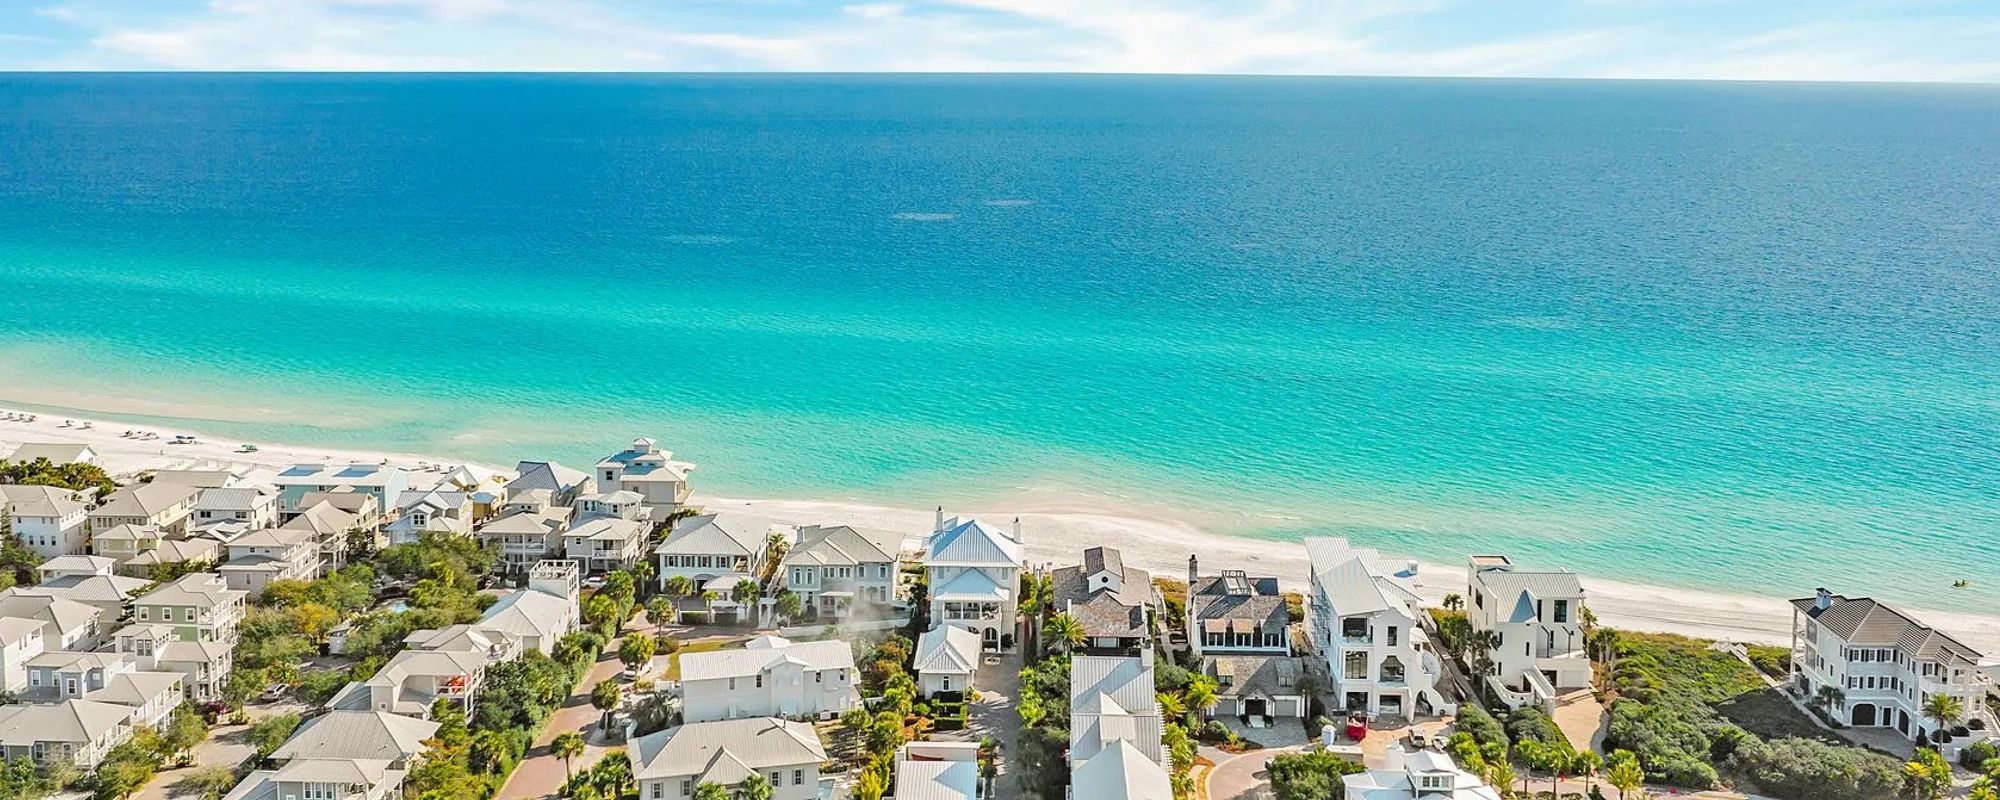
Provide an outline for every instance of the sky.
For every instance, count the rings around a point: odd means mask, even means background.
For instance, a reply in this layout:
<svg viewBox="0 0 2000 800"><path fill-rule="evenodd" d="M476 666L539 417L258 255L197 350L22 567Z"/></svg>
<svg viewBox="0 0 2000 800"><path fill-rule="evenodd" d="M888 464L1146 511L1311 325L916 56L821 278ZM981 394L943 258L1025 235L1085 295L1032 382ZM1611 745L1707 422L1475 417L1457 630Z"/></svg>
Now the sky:
<svg viewBox="0 0 2000 800"><path fill-rule="evenodd" d="M2000 82L2000 0L859 0L42 0L0 0L0 70L699 71L1111 72L1868 81Z"/></svg>

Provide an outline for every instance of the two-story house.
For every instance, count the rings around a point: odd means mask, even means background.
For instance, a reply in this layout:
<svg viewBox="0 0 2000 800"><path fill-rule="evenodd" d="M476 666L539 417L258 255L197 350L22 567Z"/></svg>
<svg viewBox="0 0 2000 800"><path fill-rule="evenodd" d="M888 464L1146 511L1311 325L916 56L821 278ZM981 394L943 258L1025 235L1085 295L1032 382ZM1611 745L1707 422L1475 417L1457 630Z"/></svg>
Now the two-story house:
<svg viewBox="0 0 2000 800"><path fill-rule="evenodd" d="M234 522L242 524L247 530L256 530L277 525L278 496L259 487L243 486L224 487L201 489L194 507L193 525L197 528L219 522Z"/></svg>
<svg viewBox="0 0 2000 800"><path fill-rule="evenodd" d="M1581 621L1586 598L1578 574L1565 570L1520 570L1505 555L1473 555L1468 563L1467 616L1474 635L1494 634L1494 645L1483 659L1493 668L1485 680L1508 707L1532 704L1549 711L1560 694L1591 688L1592 673Z"/></svg>
<svg viewBox="0 0 2000 800"><path fill-rule="evenodd" d="M1217 704L1203 713L1247 719L1295 718L1304 715L1307 705L1296 684L1303 667L1293 655L1289 628L1293 620L1275 576L1251 576L1240 570L1224 570L1220 575L1200 576L1198 558L1191 555L1189 561L1186 629L1192 652L1201 659L1200 670L1217 681Z"/></svg>
<svg viewBox="0 0 2000 800"><path fill-rule="evenodd" d="M763 775L772 787L771 800L816 800L821 797L820 766L829 758L812 724L768 718L689 723L636 738L627 746L640 800L692 800L698 786L711 782L733 790L752 775Z"/></svg>
<svg viewBox="0 0 2000 800"><path fill-rule="evenodd" d="M131 739L134 732L133 709L122 705L84 700L69 700L60 703L44 705L25 704L0 707L0 753L6 760L27 759L39 764L66 762L84 770L94 770L112 748Z"/></svg>
<svg viewBox="0 0 2000 800"><path fill-rule="evenodd" d="M1370 714L1407 717L1434 715L1455 710L1435 688L1444 668L1420 622L1421 608L1419 571L1415 562L1385 559L1376 550L1352 547L1345 538L1310 537L1305 542L1311 566L1309 591L1306 598L1307 626L1310 639L1328 674L1334 708Z"/></svg>
<svg viewBox="0 0 2000 800"><path fill-rule="evenodd" d="M164 536L158 528L151 526L122 525L95 533L92 538L92 548L99 555L113 559L117 565L114 569L118 574L137 579L150 578L157 570L168 567L189 567L191 571L199 571L199 567L212 565L222 560L222 545L217 539L202 537L181 539Z"/></svg>
<svg viewBox="0 0 2000 800"><path fill-rule="evenodd" d="M1079 765L1120 740L1128 742L1156 764L1167 764L1167 753L1163 743L1164 723L1157 699L1154 665L1136 657L1077 656L1072 659L1070 674L1070 746L1068 756L1072 767Z"/></svg>
<svg viewBox="0 0 2000 800"><path fill-rule="evenodd" d="M346 504L353 512L331 499L318 499L291 519L280 526L280 530L306 533L315 546L322 575L345 567L350 550L360 542L356 537L368 536L371 529L362 517L372 508L372 498L364 494L347 494L362 502ZM380 545L379 539L372 544Z"/></svg>
<svg viewBox="0 0 2000 800"><path fill-rule="evenodd" d="M525 492L537 490L548 490L551 504L566 507L572 505L577 497L595 490L595 484L590 474L552 461L521 461L516 466L515 477L506 484L505 493L508 498L518 497Z"/></svg>
<svg viewBox="0 0 2000 800"><path fill-rule="evenodd" d="M645 557L645 546L653 525L643 518L651 512L635 503L611 501L600 502L595 497L587 496L578 502L579 512L562 536L565 557L576 562L589 573L602 573L629 567Z"/></svg>
<svg viewBox="0 0 2000 800"><path fill-rule="evenodd" d="M1478 776L1459 768L1448 756L1437 750L1412 748L1398 742L1390 746L1383 758L1383 768L1366 770L1342 777L1343 800L1409 800L1416 797L1425 800L1500 800L1502 795Z"/></svg>
<svg viewBox="0 0 2000 800"><path fill-rule="evenodd" d="M573 561L550 559L529 568L527 586L504 595L486 609L475 625L480 628L504 632L518 638L524 649L534 649L546 655L552 654L555 643L563 636L581 627L579 603L581 578L580 568Z"/></svg>
<svg viewBox="0 0 2000 800"><path fill-rule="evenodd" d="M223 575L211 573L195 573L186 575L139 598L134 602L133 621L140 624L157 623L172 626L176 636L186 641L206 641L235 642L237 626L244 616L247 592L231 588Z"/></svg>
<svg viewBox="0 0 2000 800"><path fill-rule="evenodd" d="M761 572L769 551L769 539L774 534L789 535L789 529L767 519L728 512L721 512L687 517L677 521L663 542L655 548L658 579L663 590L674 577L685 577L699 585L727 576L751 577Z"/></svg>
<svg viewBox="0 0 2000 800"><path fill-rule="evenodd" d="M1848 726L1888 728L1917 741L1934 740L1937 723L1923 711L1932 696L1941 694L1957 698L1967 720L1979 719L1985 728L1993 730L1995 719L1985 700L1994 685L1981 668L1981 654L1948 635L1872 598L1849 598L1821 588L1815 596L1791 600L1794 609L1792 677L1799 694L1824 707L1836 721Z"/></svg>
<svg viewBox="0 0 2000 800"><path fill-rule="evenodd" d="M1124 655L1152 657L1152 577L1147 571L1125 566L1119 549L1093 546L1084 550L1081 564L1049 571L1051 609L1074 617L1083 628L1086 638L1082 651L1098 655Z"/></svg>
<svg viewBox="0 0 2000 800"><path fill-rule="evenodd" d="M306 501L308 494L344 491L369 495L378 509L390 509L408 486L410 473L402 467L379 464L350 463L345 465L329 464L299 464L280 472L272 481L279 489L279 515L286 520L313 504Z"/></svg>
<svg viewBox="0 0 2000 800"><path fill-rule="evenodd" d="M158 727L184 699L182 676L178 673L140 670L132 657L123 653L53 651L44 653L26 662L27 687L21 694L22 701L32 703L59 703L72 700L85 700L123 705L133 710L132 725Z"/></svg>
<svg viewBox="0 0 2000 800"><path fill-rule="evenodd" d="M151 472L149 482L190 486L198 489L227 488L244 485L248 474L246 470L228 467L212 467L173 468L159 469Z"/></svg>
<svg viewBox="0 0 2000 800"><path fill-rule="evenodd" d="M30 443L21 444L6 456L0 458L0 462L10 462L20 464L31 464L38 460L45 460L55 465L76 463L102 466L101 459L94 449L87 445L78 443Z"/></svg>
<svg viewBox="0 0 2000 800"><path fill-rule="evenodd" d="M13 587L0 591L0 616L36 620L46 623L43 629L45 650L92 650L99 644L102 636L116 624L116 617L107 617L102 608L37 591L39 587Z"/></svg>
<svg viewBox="0 0 2000 800"><path fill-rule="evenodd" d="M116 632L115 651L130 655L140 670L180 673L188 700L204 703L221 699L233 666L233 643L224 641L184 640L178 638L172 625L157 624L131 624Z"/></svg>
<svg viewBox="0 0 2000 800"><path fill-rule="evenodd" d="M600 461L594 468L598 492L629 491L641 495L645 505L654 510L656 516L663 519L685 505L690 495L688 475L696 466L690 463L674 461L671 452L661 450L654 439L640 437L624 450Z"/></svg>
<svg viewBox="0 0 2000 800"><path fill-rule="evenodd" d="M90 511L88 517L91 530L102 531L124 525L152 526L170 535L179 536L186 533L200 490L189 486L151 483L125 486L105 496L100 505Z"/></svg>
<svg viewBox="0 0 2000 800"><path fill-rule="evenodd" d="M10 521L13 535L23 545L44 558L84 552L88 537L89 507L86 494L56 487L0 484L0 516Z"/></svg>
<svg viewBox="0 0 2000 800"><path fill-rule="evenodd" d="M45 571L46 578L32 586L17 586L11 590L15 595L59 598L96 608L101 612L97 633L107 633L123 619L133 599L151 585L150 581L139 578L69 569L57 574ZM59 570L65 559L91 559L91 569L101 569L109 566L110 560L100 557L70 556L45 562L44 569L56 564Z"/></svg>
<svg viewBox="0 0 2000 800"><path fill-rule="evenodd" d="M398 653L366 680L350 683L325 704L325 708L332 710L375 711L428 719L437 700L449 700L470 714L489 665L486 654L459 650L406 650Z"/></svg>
<svg viewBox="0 0 2000 800"><path fill-rule="evenodd" d="M525 572L538 563L563 550L563 534L568 531L574 509L549 505L550 493L546 490L533 490L511 498L500 507L498 515L477 529L476 535L485 546L498 551L501 571L509 575Z"/></svg>
<svg viewBox="0 0 2000 800"><path fill-rule="evenodd" d="M683 718L690 722L760 717L829 718L861 704L856 688L852 647L841 639L797 643L768 634L752 640L742 649L680 654Z"/></svg>
<svg viewBox="0 0 2000 800"><path fill-rule="evenodd" d="M957 624L979 633L984 649L1010 651L1017 645L1018 617L1017 595L1023 562L1018 527L1011 534L974 519L944 519L940 509L934 530L927 542L925 560L929 580L928 599L932 625Z"/></svg>
<svg viewBox="0 0 2000 800"><path fill-rule="evenodd" d="M228 588L244 592L251 598L259 596L270 582L278 580L312 581L320 575L321 562L319 543L311 532L279 528L254 531L232 540L227 546L229 560L216 569L226 580Z"/></svg>
<svg viewBox="0 0 2000 800"><path fill-rule="evenodd" d="M902 536L886 532L858 529L848 526L809 526L798 529L798 542L788 550L781 564L781 574L785 576L785 588L800 598L803 607L819 619L842 620L859 614L869 618L889 618L897 599Z"/></svg>
<svg viewBox="0 0 2000 800"><path fill-rule="evenodd" d="M436 733L437 723L392 714L336 710L304 721L295 734L271 755L277 769L253 771L225 797L230 800L389 800L399 797L405 776L420 763L426 740Z"/></svg>
<svg viewBox="0 0 2000 800"><path fill-rule="evenodd" d="M0 691L19 693L26 688L27 681L26 662L47 651L44 630L48 623L41 620L16 617L0 617Z"/></svg>
<svg viewBox="0 0 2000 800"><path fill-rule="evenodd" d="M431 489L427 490L405 490L398 498L393 514L394 520L383 528L389 545L416 543L423 534L461 536L470 534L472 523L472 504L468 495L458 491Z"/></svg>

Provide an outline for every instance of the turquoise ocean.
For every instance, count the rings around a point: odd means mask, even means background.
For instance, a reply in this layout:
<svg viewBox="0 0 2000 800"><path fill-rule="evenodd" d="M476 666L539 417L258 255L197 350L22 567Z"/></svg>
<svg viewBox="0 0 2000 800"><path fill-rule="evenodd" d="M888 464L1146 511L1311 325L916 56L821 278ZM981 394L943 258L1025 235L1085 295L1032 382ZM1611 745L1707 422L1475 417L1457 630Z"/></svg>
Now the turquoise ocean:
<svg viewBox="0 0 2000 800"><path fill-rule="evenodd" d="M256 439L504 461L533 456L586 463L642 432L699 464L698 490L728 496L855 500L921 508L1053 495L1182 518L1231 535L1286 539L1327 532L1447 564L1484 550L1637 582L1797 597L1820 585L1938 609L2000 610L2000 87L1153 77L0 75L0 400Z"/></svg>

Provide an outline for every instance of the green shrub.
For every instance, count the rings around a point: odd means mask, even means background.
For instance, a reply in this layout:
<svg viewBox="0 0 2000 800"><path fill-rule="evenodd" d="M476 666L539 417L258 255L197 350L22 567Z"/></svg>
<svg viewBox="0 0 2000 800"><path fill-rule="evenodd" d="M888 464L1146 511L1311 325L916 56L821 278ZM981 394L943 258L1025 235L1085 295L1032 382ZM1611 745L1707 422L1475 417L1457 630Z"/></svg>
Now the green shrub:
<svg viewBox="0 0 2000 800"><path fill-rule="evenodd" d="M1273 792L1279 800L1320 800L1344 796L1342 776L1364 771L1361 765L1324 751L1308 751L1300 753L1284 753L1273 757L1268 766L1269 779Z"/></svg>
<svg viewBox="0 0 2000 800"><path fill-rule="evenodd" d="M1902 766L1895 759L1859 748L1834 746L1806 739L1787 738L1764 742L1752 739L1744 742L1729 759L1729 766L1759 787L1763 793L1785 800L1868 800L1898 796L1903 784Z"/></svg>
<svg viewBox="0 0 2000 800"><path fill-rule="evenodd" d="M1506 730L1500 723L1476 704L1467 703L1460 707L1460 715L1457 720L1457 730L1470 734L1475 742L1481 746L1496 745L1504 749L1511 744Z"/></svg>

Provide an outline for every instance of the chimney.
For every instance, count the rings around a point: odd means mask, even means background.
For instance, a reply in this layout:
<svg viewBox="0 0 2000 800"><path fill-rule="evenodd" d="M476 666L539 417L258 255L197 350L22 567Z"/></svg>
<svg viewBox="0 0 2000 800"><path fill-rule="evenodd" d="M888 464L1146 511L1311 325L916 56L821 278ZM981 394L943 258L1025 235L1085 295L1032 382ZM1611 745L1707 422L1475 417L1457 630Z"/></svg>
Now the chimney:
<svg viewBox="0 0 2000 800"><path fill-rule="evenodd" d="M944 516L941 505L937 506L934 525L934 533L944 531Z"/></svg>
<svg viewBox="0 0 2000 800"><path fill-rule="evenodd" d="M1191 592L1198 578L1198 558L1196 554L1191 554L1188 561L1188 588Z"/></svg>
<svg viewBox="0 0 2000 800"><path fill-rule="evenodd" d="M1816 590L1816 596L1814 606L1816 610L1823 611L1830 607L1832 599L1832 594L1827 588L1821 587Z"/></svg>
<svg viewBox="0 0 2000 800"><path fill-rule="evenodd" d="M1020 519L1017 515L1013 520L1012 531L1012 538L1018 543L1022 542L1022 536Z"/></svg>

